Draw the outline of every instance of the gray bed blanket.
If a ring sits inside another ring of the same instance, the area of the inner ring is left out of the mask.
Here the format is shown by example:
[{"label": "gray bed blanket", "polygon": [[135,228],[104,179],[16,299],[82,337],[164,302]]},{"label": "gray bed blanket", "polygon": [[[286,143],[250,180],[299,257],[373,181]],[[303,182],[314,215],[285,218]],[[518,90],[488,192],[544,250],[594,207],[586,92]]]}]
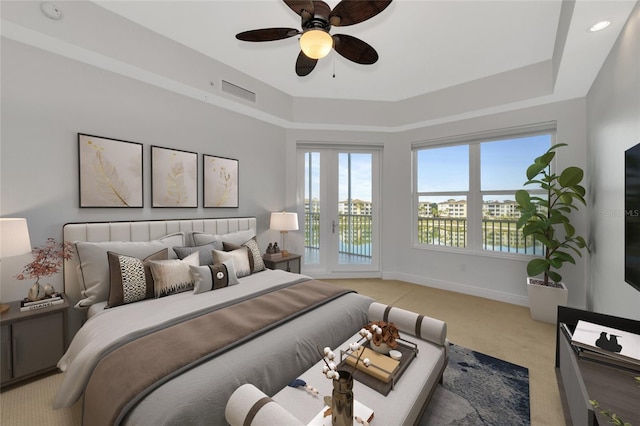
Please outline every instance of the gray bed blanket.
[{"label": "gray bed blanket", "polygon": [[103,357],[92,374],[85,392],[83,418],[83,424],[95,426],[119,424],[127,407],[131,406],[143,395],[166,380],[217,354],[265,332],[352,291],[313,280],[304,282],[235,304],[171,326],[124,345]]},{"label": "gray bed blanket", "polygon": [[[317,348],[327,346],[336,347],[360,329],[367,321],[367,310],[373,300],[366,296],[350,293],[312,310],[211,359],[171,379],[148,394],[132,408],[122,423],[128,425],[225,425],[224,409],[229,397],[239,385],[250,382],[269,395],[273,395],[280,389],[320,359]],[[318,370],[318,380],[326,380]]]}]

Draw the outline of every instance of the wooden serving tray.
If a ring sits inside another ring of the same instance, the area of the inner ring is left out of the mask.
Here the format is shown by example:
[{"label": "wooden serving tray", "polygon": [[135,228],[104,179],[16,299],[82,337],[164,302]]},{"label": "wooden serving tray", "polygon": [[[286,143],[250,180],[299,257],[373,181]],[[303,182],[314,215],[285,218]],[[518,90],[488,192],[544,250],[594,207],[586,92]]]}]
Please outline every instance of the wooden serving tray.
[{"label": "wooden serving tray", "polygon": [[[416,356],[418,352],[417,345],[409,341],[402,339],[395,339],[398,343],[396,350],[402,353],[402,357],[398,366],[391,374],[388,382],[383,381],[359,369],[355,369],[353,373],[354,379],[364,384],[385,396],[394,388],[394,384],[398,381],[406,369]],[[341,361],[338,365],[338,369],[343,369],[351,371],[354,367],[346,363],[346,356],[352,356],[341,350]],[[362,346],[369,347],[370,343],[368,342]],[[372,365],[370,368],[374,368]]]}]

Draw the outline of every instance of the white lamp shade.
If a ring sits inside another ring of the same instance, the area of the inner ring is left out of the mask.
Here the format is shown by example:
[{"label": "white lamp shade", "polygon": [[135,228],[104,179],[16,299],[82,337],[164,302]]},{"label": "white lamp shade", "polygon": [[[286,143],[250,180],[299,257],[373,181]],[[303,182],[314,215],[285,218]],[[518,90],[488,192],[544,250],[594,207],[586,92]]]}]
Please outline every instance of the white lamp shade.
[{"label": "white lamp shade", "polygon": [[26,218],[0,218],[0,259],[9,257],[22,255],[30,253],[32,251]]},{"label": "white lamp shade", "polygon": [[291,231],[299,229],[298,224],[298,217],[297,213],[281,212],[271,212],[270,229],[274,230],[283,231]]},{"label": "white lamp shade", "polygon": [[306,56],[312,59],[321,59],[328,55],[333,47],[333,40],[330,34],[323,30],[315,29],[304,31],[300,39],[300,47]]}]

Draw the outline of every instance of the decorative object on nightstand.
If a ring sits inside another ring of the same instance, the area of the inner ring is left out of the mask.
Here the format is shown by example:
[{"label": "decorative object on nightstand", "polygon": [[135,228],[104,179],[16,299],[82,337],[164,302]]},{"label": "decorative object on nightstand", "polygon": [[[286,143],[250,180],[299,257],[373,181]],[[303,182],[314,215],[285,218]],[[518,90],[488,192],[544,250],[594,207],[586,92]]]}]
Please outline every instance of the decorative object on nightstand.
[{"label": "decorative object on nightstand", "polygon": [[[298,217],[297,213],[291,213],[284,211],[280,212],[272,212],[270,220],[270,229],[280,231],[282,235],[282,248],[281,252],[283,257],[287,257],[289,254],[285,249],[285,239],[287,231],[293,231],[299,229],[298,224]],[[274,249],[278,246],[275,244]]]},{"label": "decorative object on nightstand", "polygon": [[276,243],[269,243],[269,244],[266,251],[264,256],[263,257],[264,260],[278,260],[282,258],[283,257],[278,246],[276,241]]},{"label": "decorative object on nightstand", "polygon": [[37,301],[45,299],[47,295],[44,287],[39,283],[40,277],[52,276],[61,270],[64,260],[71,260],[72,250],[72,246],[70,242],[57,243],[54,238],[48,238],[47,243],[43,246],[33,248],[34,260],[25,266],[22,273],[18,274],[15,278],[19,280],[25,280],[29,278],[35,278],[36,282],[29,288],[28,297],[29,301]]},{"label": "decorative object on nightstand", "polygon": [[[0,218],[0,259],[28,254],[31,252],[31,246],[26,218]],[[4,312],[9,309],[9,304],[0,304],[0,312]]]}]

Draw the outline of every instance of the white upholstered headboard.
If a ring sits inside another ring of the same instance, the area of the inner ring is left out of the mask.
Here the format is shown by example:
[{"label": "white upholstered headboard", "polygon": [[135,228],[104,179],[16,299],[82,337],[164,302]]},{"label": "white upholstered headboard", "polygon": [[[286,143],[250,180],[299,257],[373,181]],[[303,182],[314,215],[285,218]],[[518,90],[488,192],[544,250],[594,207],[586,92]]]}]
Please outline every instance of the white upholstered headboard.
[{"label": "white upholstered headboard", "polygon": [[[81,241],[90,242],[109,241],[150,241],[175,232],[184,232],[189,239],[191,231],[203,232],[213,234],[223,234],[251,229],[256,230],[256,217],[245,217],[241,218],[222,218],[200,219],[172,220],[128,221],[106,222],[72,223],[63,226],[63,240],[72,242]],[[64,291],[69,299],[72,306],[81,298],[81,286],[78,279],[76,260],[65,261],[64,268]],[[187,238],[187,245],[194,245]]]}]

